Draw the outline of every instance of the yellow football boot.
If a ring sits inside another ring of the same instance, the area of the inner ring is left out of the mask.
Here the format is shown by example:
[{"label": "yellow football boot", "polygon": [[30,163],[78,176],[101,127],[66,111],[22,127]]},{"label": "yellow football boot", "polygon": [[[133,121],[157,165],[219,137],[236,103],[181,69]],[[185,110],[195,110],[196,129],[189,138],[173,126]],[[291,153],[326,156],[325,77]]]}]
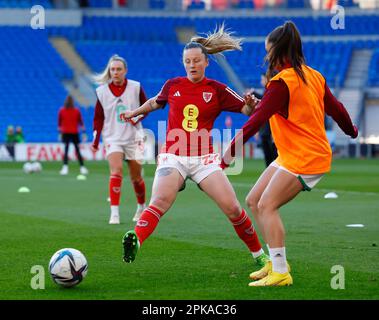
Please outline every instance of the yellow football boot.
[{"label": "yellow football boot", "polygon": [[262,268],[257,271],[253,272],[249,275],[250,279],[255,280],[259,280],[267,276],[270,271],[271,273],[272,269],[272,262],[270,261],[268,261]]},{"label": "yellow football boot", "polygon": [[[250,279],[255,280],[259,280],[265,277],[271,272],[272,272],[272,263],[270,259],[269,261],[267,261],[263,268],[260,269],[260,270],[253,272],[249,275]],[[291,272],[291,270],[290,266],[287,261],[287,264],[288,272]]]},{"label": "yellow football boot", "polygon": [[276,272],[271,271],[267,276],[257,281],[249,282],[249,286],[257,287],[268,286],[289,286],[293,284],[293,280],[292,277],[289,272],[283,274]]}]

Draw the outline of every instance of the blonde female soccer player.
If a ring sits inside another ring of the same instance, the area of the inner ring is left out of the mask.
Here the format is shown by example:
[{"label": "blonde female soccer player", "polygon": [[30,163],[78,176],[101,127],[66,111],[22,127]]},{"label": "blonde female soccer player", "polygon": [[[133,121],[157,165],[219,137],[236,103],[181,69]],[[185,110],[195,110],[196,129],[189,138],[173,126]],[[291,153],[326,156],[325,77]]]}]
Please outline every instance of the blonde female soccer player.
[{"label": "blonde female soccer player", "polygon": [[126,78],[127,70],[127,63],[125,59],[117,55],[113,55],[110,59],[104,71],[95,77],[96,82],[101,85],[96,89],[97,99],[93,124],[94,130],[94,139],[91,148],[93,152],[97,152],[101,133],[102,135],[110,170],[109,189],[111,214],[110,215],[109,224],[120,224],[119,207],[123,177],[123,163],[125,159],[127,160],[131,182],[132,182],[137,199],[137,208],[132,221],[137,221],[145,208],[145,184],[141,174],[142,170],[143,150],[143,143],[144,135],[141,121],[142,117],[130,119],[126,122],[120,119],[120,114],[126,110],[133,110],[138,108],[147,100],[143,88],[139,82]]},{"label": "blonde female soccer player", "polygon": [[237,234],[246,245],[258,264],[264,264],[267,258],[262,248],[252,223],[245,210],[241,208],[231,184],[219,166],[220,160],[219,155],[213,152],[211,137],[211,132],[215,120],[223,110],[250,115],[254,102],[251,96],[246,97],[248,104],[236,93],[224,84],[205,77],[205,71],[209,63],[209,54],[230,50],[240,49],[240,40],[233,37],[222,28],[205,38],[201,37],[195,37],[185,45],[183,52],[183,63],[187,76],[168,80],[156,97],[150,99],[139,108],[133,111],[125,112],[123,116],[127,119],[163,108],[168,102],[169,110],[166,144],[158,157],[158,163],[153,184],[151,200],[149,206],[145,209],[134,230],[128,231],[123,238],[124,254],[124,261],[128,263],[134,261],[139,248],[152,233],[163,216],[173,204],[179,191],[187,178],[193,180],[219,207],[229,219]]}]

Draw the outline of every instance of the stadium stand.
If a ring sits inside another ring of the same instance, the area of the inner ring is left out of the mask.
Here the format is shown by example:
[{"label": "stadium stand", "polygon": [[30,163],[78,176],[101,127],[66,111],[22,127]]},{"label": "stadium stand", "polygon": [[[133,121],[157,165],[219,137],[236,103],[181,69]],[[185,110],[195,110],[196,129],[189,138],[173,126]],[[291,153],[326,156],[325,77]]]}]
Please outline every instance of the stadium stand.
[{"label": "stadium stand", "polygon": [[1,0],[0,3],[0,9],[3,8],[12,8],[29,9],[33,6],[36,5],[40,5],[44,7],[45,9],[49,9],[53,8],[53,6],[50,0]]},{"label": "stadium stand", "polygon": [[[129,77],[141,81],[149,98],[155,95],[166,80],[171,77],[184,75],[181,57],[183,46],[178,37],[179,28],[186,28],[202,34],[212,30],[223,22],[239,36],[244,37],[243,52],[225,52],[226,59],[245,87],[260,88],[260,74],[265,70],[264,61],[264,37],[276,26],[289,19],[288,15],[278,14],[242,16],[234,14],[212,15],[204,14],[204,2],[189,2],[189,9],[193,14],[185,15],[181,14],[163,15],[158,14],[170,3],[162,0],[148,0],[148,4],[157,15],[116,16],[102,15],[101,9],[109,9],[113,2],[92,0],[87,3],[92,8],[100,8],[95,15],[83,13],[82,26],[50,26],[44,30],[34,31],[27,27],[0,26],[0,42],[6,44],[6,49],[0,52],[0,66],[4,71],[0,79],[0,93],[3,98],[0,102],[0,129],[3,133],[8,124],[18,124],[22,126],[29,142],[40,142],[57,141],[56,120],[56,113],[67,93],[63,82],[74,80],[74,72],[61,57],[48,40],[54,37],[63,37],[69,40],[79,55],[93,72],[100,72],[106,64],[110,56],[116,53],[126,58],[129,64]],[[297,25],[304,38],[304,50],[308,64],[322,72],[330,86],[338,92],[344,86],[351,66],[353,54],[356,50],[369,50],[373,52],[367,73],[368,77],[366,86],[379,87],[379,17],[377,13],[366,14],[356,12],[345,17],[345,26],[355,25],[338,31],[330,28],[330,15],[316,15],[311,11],[290,17]],[[235,89],[235,85],[217,62],[213,59],[206,75],[225,83]],[[52,8],[52,2],[26,0],[19,1],[1,0],[0,8],[25,8],[37,3],[44,3],[45,8]],[[145,121],[145,126],[157,132],[156,121],[167,117],[167,110],[150,114]],[[250,8],[254,11],[261,6],[259,1],[232,1],[232,8],[237,10]],[[80,106],[87,129],[87,135],[91,136],[93,109]],[[304,8],[306,1],[283,1],[278,6],[299,7]],[[235,114],[232,128],[239,128],[246,118]],[[225,128],[225,115],[217,119],[216,126]],[[342,2],[347,6],[356,6],[354,2],[346,0]],[[201,16],[194,12],[202,12]],[[46,130],[37,130],[42,127]]]},{"label": "stadium stand", "polygon": [[369,76],[368,81],[368,85],[371,86],[379,86],[379,44],[374,51],[370,64],[368,72]]},{"label": "stadium stand", "polygon": [[89,5],[90,7],[99,8],[112,8],[112,0],[89,0]]},{"label": "stadium stand", "polygon": [[[46,31],[42,30],[35,31],[30,28],[18,27],[0,27],[0,42],[5,45],[1,51],[0,67],[3,73],[0,79],[0,94],[2,98],[0,104],[1,129],[11,123],[15,122],[23,127],[25,135],[29,141],[56,141],[57,137],[56,113],[58,108],[63,102],[66,92],[60,80],[72,78],[72,72],[66,64],[49,43]],[[45,130],[37,130],[43,128]]]},{"label": "stadium stand", "polygon": [[[354,25],[354,28],[348,28],[335,30],[330,27],[330,16],[306,17],[298,16],[291,17],[291,19],[297,26],[302,36],[314,36],[318,35],[322,36],[345,35],[377,35],[379,28],[379,14],[366,15],[346,16],[345,21],[345,25]],[[266,36],[274,27],[282,24],[289,19],[288,16],[262,17],[240,17],[222,17],[218,18],[210,17],[200,18],[194,19],[194,24],[198,32],[206,32],[214,29],[215,24],[221,24],[226,21],[227,26],[238,33],[238,35],[245,37],[262,36]]]},{"label": "stadium stand", "polygon": [[[342,86],[345,78],[354,44],[354,42],[304,42],[304,53],[307,58],[307,63],[322,73],[331,87]],[[243,47],[244,54],[232,52],[226,54],[230,63],[244,81],[247,87],[260,87],[260,74],[265,71],[263,60],[265,53],[264,42],[254,42],[252,43],[245,43]]]}]

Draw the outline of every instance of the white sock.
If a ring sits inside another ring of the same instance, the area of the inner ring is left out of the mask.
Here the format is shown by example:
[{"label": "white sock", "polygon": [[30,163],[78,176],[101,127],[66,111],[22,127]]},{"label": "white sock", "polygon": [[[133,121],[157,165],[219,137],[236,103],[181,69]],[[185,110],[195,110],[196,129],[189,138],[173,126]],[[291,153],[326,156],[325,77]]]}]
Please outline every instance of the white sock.
[{"label": "white sock", "polygon": [[145,203],[143,204],[137,204],[137,210],[140,210],[145,208],[146,207]]},{"label": "white sock", "polygon": [[276,272],[283,274],[288,272],[288,270],[286,260],[285,247],[281,247],[277,248],[270,248],[269,250],[270,258],[272,262],[273,271]]},{"label": "white sock", "polygon": [[251,252],[253,256],[253,258],[257,258],[258,257],[264,253],[263,249],[261,248],[259,251],[255,252]]},{"label": "white sock", "polygon": [[118,216],[119,214],[119,206],[113,206],[115,205],[111,206],[111,216]]}]

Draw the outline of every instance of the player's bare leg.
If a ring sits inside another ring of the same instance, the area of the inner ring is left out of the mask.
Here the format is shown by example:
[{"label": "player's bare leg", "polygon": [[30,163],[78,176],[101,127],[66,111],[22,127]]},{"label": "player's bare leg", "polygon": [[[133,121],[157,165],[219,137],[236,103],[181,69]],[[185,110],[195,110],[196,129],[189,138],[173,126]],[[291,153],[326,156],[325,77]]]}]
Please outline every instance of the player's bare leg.
[{"label": "player's bare leg", "polygon": [[254,219],[257,224],[259,230],[265,242],[267,243],[266,237],[264,233],[263,225],[262,224],[261,217],[258,213],[258,203],[263,193],[277,169],[275,166],[270,166],[266,168],[248,194],[246,198],[246,204],[250,209],[253,215]]},{"label": "player's bare leg", "polygon": [[272,263],[272,272],[269,272],[267,276],[258,281],[248,284],[251,286],[276,286],[291,285],[293,281],[289,271],[289,267],[287,263],[285,249],[285,232],[283,224],[279,214],[279,208],[294,198],[303,188],[302,184],[294,175],[282,170],[277,170],[271,178],[269,183],[265,189],[258,203],[258,213],[269,247],[270,256]]}]

